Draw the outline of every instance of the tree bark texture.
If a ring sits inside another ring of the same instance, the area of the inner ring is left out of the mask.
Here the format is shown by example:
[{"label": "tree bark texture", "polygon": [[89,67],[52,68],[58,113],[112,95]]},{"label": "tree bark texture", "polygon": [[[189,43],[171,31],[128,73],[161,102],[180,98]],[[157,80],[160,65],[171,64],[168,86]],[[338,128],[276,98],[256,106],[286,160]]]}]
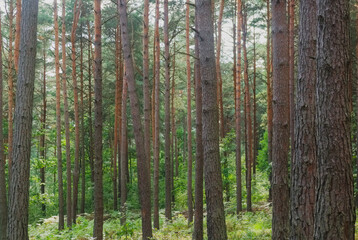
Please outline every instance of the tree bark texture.
[{"label": "tree bark texture", "polygon": [[204,171],[207,208],[207,227],[208,239],[227,239],[225,220],[225,215],[223,201],[223,196],[221,170],[220,162],[219,143],[219,129],[218,122],[219,118],[217,101],[217,83],[215,63],[214,42],[214,34],[211,4],[211,0],[197,0],[197,13],[199,17],[197,22],[200,39],[199,43],[200,65],[200,73],[202,78],[203,104],[203,133],[204,159]]},{"label": "tree bark texture", "polygon": [[273,49],[273,119],[272,154],[272,193],[273,207],[272,230],[272,239],[287,239],[289,236],[289,200],[288,163],[289,141],[290,134],[289,123],[289,63],[288,40],[288,32],[286,8],[286,0],[272,0],[272,27]]},{"label": "tree bark texture", "polygon": [[318,0],[317,5],[318,20],[317,53],[316,118],[317,128],[316,127],[317,154],[317,170],[314,239],[354,239],[354,228],[355,216],[353,194],[352,153],[350,134],[350,119],[349,78],[349,64],[350,60],[349,35],[349,0],[332,1],[326,0]]},{"label": "tree bark texture", "polygon": [[128,156],[127,149],[127,99],[128,87],[127,80],[128,79],[124,78],[122,98],[121,101],[122,116],[121,127],[121,145],[120,149],[121,155],[120,159],[121,159],[120,175],[121,179],[120,184],[121,182],[121,211],[122,215],[121,220],[121,224],[124,225],[126,220],[126,212],[127,190],[127,169],[126,165],[128,165],[127,162],[127,154]]},{"label": "tree bark texture", "polygon": [[9,47],[8,54],[8,163],[9,175],[9,179],[11,179],[12,162],[13,134],[13,125],[14,103],[14,84],[13,80],[14,76],[13,71],[13,10],[13,0],[10,0],[9,3],[9,44],[8,49]]},{"label": "tree bark texture", "polygon": [[291,210],[290,225],[291,228],[290,239],[313,239],[314,227],[315,182],[316,180],[316,159],[315,114],[316,69],[316,61],[317,19],[316,20],[317,7],[316,2],[308,0],[301,0],[300,5],[300,23],[299,42],[297,92],[295,124],[295,146],[294,157],[291,168],[291,199],[290,206]]},{"label": "tree bark texture", "polygon": [[21,21],[21,17],[22,7],[21,0],[16,0],[16,23],[15,36],[14,55],[14,63],[16,71],[17,73],[18,71],[18,66],[19,54],[20,38],[21,30],[20,32]]},{"label": "tree bark texture", "polygon": [[14,160],[12,164],[9,193],[8,224],[8,240],[28,239],[28,218],[29,196],[29,189],[30,161],[32,122],[34,87],[35,75],[36,51],[37,29],[38,0],[29,0],[23,2],[23,14],[21,24],[21,35],[19,65],[17,84],[16,103],[14,129],[14,143],[12,155]]}]

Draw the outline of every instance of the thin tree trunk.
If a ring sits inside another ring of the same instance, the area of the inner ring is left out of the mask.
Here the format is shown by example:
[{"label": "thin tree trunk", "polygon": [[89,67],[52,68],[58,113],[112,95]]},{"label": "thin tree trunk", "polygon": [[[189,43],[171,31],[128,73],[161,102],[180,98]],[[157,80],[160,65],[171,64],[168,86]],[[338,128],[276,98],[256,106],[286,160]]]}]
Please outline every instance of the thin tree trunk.
[{"label": "thin tree trunk", "polygon": [[159,123],[160,118],[159,111],[159,104],[160,97],[159,99],[160,75],[160,47],[159,24],[160,12],[159,10],[160,0],[156,0],[156,6],[155,29],[155,73],[154,96],[154,131],[154,153],[153,151],[154,159],[154,183],[153,181],[154,187],[154,228],[159,229],[159,151],[160,153],[159,130],[160,132]]},{"label": "thin tree trunk", "polygon": [[188,156],[188,169],[187,192],[188,198],[187,202],[188,206],[188,223],[191,223],[193,220],[193,210],[192,187],[192,143],[191,120],[191,76],[190,53],[190,43],[189,38],[190,20],[190,0],[187,0],[186,9],[186,61],[187,83],[187,128],[188,134],[187,138]]},{"label": "thin tree trunk", "polygon": [[58,183],[59,207],[59,230],[64,230],[64,206],[63,185],[62,161],[62,153],[61,122],[61,88],[60,71],[59,48],[59,36],[58,15],[58,11],[57,0],[54,0],[54,19],[55,41],[55,62],[56,84],[56,147],[57,161]]},{"label": "thin tree trunk", "polygon": [[93,155],[94,157],[93,148],[94,148],[93,143],[93,137],[92,110],[92,81],[91,83],[92,77],[92,71],[93,67],[92,58],[92,42],[91,31],[89,21],[87,22],[88,34],[88,117],[89,137],[89,160],[91,172],[91,178],[92,184],[94,181],[94,170]]},{"label": "thin tree trunk", "polygon": [[256,40],[255,29],[254,27],[254,31],[253,56],[253,160],[252,164],[253,170],[253,177],[255,177],[256,171],[256,164],[257,159],[258,147],[259,142],[258,135],[257,115],[257,109],[256,90]]},{"label": "thin tree trunk", "polygon": [[3,52],[2,45],[1,20],[1,13],[0,15],[0,240],[6,240],[7,238],[7,201],[6,190],[5,167],[5,162],[4,147],[3,124],[3,77],[2,70],[3,72],[2,50]]},{"label": "thin tree trunk", "polygon": [[65,17],[65,6],[66,0],[62,0],[62,85],[63,89],[64,107],[65,126],[66,144],[66,164],[67,186],[66,206],[67,210],[67,227],[71,229],[72,223],[72,200],[71,179],[71,161],[70,150],[71,152],[70,143],[69,118],[68,101],[67,88],[66,65],[66,40]]},{"label": "thin tree trunk", "polygon": [[244,19],[243,26],[243,40],[244,62],[244,70],[245,92],[245,104],[246,108],[245,113],[246,129],[246,134],[247,156],[247,177],[246,181],[247,195],[247,211],[252,211],[251,192],[252,169],[253,155],[253,149],[252,145],[253,141],[252,134],[252,125],[251,112],[250,89],[248,75],[248,67],[247,48],[246,44],[247,40],[247,10],[245,9]]},{"label": "thin tree trunk", "polygon": [[[202,127],[202,88],[200,72],[200,67],[199,56],[200,58],[199,49],[199,37],[197,34],[195,37],[195,89],[196,113],[196,149],[195,182],[195,204],[194,221],[194,225],[193,240],[203,240],[203,177],[203,156]],[[195,15],[195,27],[197,28],[198,15],[196,10]]]},{"label": "thin tree trunk", "polygon": [[95,123],[94,140],[95,140],[94,147],[94,192],[94,204],[95,208],[94,213],[94,223],[93,234],[94,238],[99,240],[103,239],[103,181],[102,177],[103,173],[102,164],[103,166],[102,153],[102,130],[103,126],[102,107],[102,63],[101,20],[101,0],[94,0],[94,19],[95,17],[94,26],[95,31],[94,46],[94,76],[95,84],[94,88],[95,94],[95,101],[94,105],[95,119],[94,118]]},{"label": "thin tree trunk", "polygon": [[141,121],[138,97],[136,93],[136,85],[134,77],[134,69],[132,59],[130,41],[128,33],[127,7],[125,0],[119,0],[118,3],[121,27],[121,33],[124,59],[125,63],[126,75],[128,83],[128,91],[130,100],[132,117],[133,120],[135,143],[136,141],[137,157],[138,179],[139,195],[142,219],[142,232],[143,240],[147,240],[152,237],[151,215],[150,180],[149,172],[147,168],[148,164],[148,160],[146,156],[145,151],[142,147],[144,144],[144,140],[143,127]]},{"label": "thin tree trunk", "polygon": [[8,42],[9,40],[8,49],[9,47],[8,54],[8,159],[9,179],[11,179],[12,161],[13,129],[13,124],[14,102],[14,89],[13,76],[14,78],[13,69],[13,10],[13,0],[9,0],[9,37]]},{"label": "thin tree trunk", "polygon": [[[173,51],[172,66],[173,71],[172,72],[172,126],[173,146],[173,156],[174,156],[172,164],[174,165],[174,158],[175,160],[175,177],[179,177],[179,168],[178,149],[178,143],[176,125],[176,121],[175,114],[176,110],[175,105],[175,89],[176,83],[175,83],[176,63],[175,57],[176,51],[176,46],[174,41]],[[174,181],[174,176],[173,177],[172,179],[173,183],[173,190],[174,190]],[[173,171],[173,175],[174,175],[174,172]],[[173,194],[174,196],[174,191]]]},{"label": "thin tree trunk", "polygon": [[225,2],[225,0],[220,0],[220,7],[218,20],[217,25],[218,30],[217,28],[218,33],[217,37],[216,54],[216,66],[217,72],[218,92],[218,102],[219,106],[220,126],[220,137],[223,138],[225,137],[225,126],[224,117],[223,106],[222,85],[222,78],[220,62],[221,55],[222,25],[223,14]]},{"label": "thin tree trunk", "polygon": [[170,220],[172,219],[171,206],[171,196],[172,198],[171,189],[171,169],[170,146],[170,63],[169,40],[169,31],[168,26],[169,22],[168,11],[168,0],[164,0],[164,33],[165,55],[165,189],[166,187],[165,196],[165,215],[166,219]]},{"label": "thin tree trunk", "polygon": [[204,168],[207,209],[207,229],[208,239],[227,239],[224,208],[223,201],[222,183],[219,148],[219,129],[218,122],[219,118],[218,114],[217,95],[217,84],[215,63],[214,42],[214,35],[213,24],[210,0],[197,0],[197,13],[199,17],[197,21],[199,34],[201,38],[199,42],[200,64],[200,72],[202,79],[204,79],[202,87],[203,95],[203,128],[204,164]]},{"label": "thin tree trunk", "polygon": [[20,34],[21,16],[21,0],[16,0],[16,25],[15,38],[14,55],[14,63],[16,71],[17,73],[18,71],[18,66],[19,54],[20,38]]},{"label": "thin tree trunk", "polygon": [[31,149],[32,116],[35,74],[36,52],[37,28],[38,0],[29,0],[23,2],[23,15],[21,23],[21,51],[19,59],[19,68],[17,84],[16,107],[14,117],[15,121],[13,155],[12,171],[9,191],[8,236],[8,240],[28,239],[28,218],[29,196],[30,159]]},{"label": "thin tree trunk", "polygon": [[352,157],[351,138],[351,130],[350,126],[351,122],[349,90],[350,41],[349,34],[349,0],[343,0],[335,1],[334,5],[325,1],[318,0],[317,9],[318,18],[317,33],[317,69],[316,102],[316,112],[317,170],[315,214],[314,229],[314,239],[354,239],[354,230],[355,218],[353,188]]},{"label": "thin tree trunk", "polygon": [[291,166],[291,199],[290,203],[291,213],[290,223],[291,231],[291,239],[301,239],[314,240],[314,215],[315,193],[316,169],[316,141],[315,134],[316,130],[315,121],[315,102],[316,80],[316,58],[311,58],[316,55],[317,23],[316,15],[317,13],[317,6],[315,1],[305,0],[300,1],[300,29],[306,29],[299,32],[299,42],[297,90],[295,125],[295,147],[293,163]]},{"label": "thin tree trunk", "polygon": [[41,191],[42,201],[43,201],[42,206],[42,213],[45,218],[46,214],[46,206],[44,202],[45,198],[44,196],[45,192],[45,165],[44,167],[46,160],[45,152],[46,154],[45,147],[45,140],[46,134],[45,136],[46,126],[46,107],[47,103],[46,102],[46,58],[45,41],[43,44],[43,83],[42,90],[43,106],[41,120],[41,126],[40,147],[40,157],[42,160],[44,165],[40,168]]},{"label": "thin tree trunk", "polygon": [[78,89],[76,70],[76,47],[75,49],[76,33],[77,27],[81,10],[82,0],[76,0],[74,4],[74,8],[73,13],[74,13],[72,29],[71,30],[71,49],[72,71],[73,92],[74,94],[74,105],[75,127],[75,159],[74,164],[75,162],[73,177],[73,207],[72,211],[73,223],[76,224],[77,209],[78,195],[79,171],[79,165],[80,143],[80,127],[79,112]]},{"label": "thin tree trunk", "polygon": [[[119,24],[118,22],[119,40],[117,44],[118,44],[119,53],[118,51],[119,75],[120,82],[119,89],[119,94],[120,92],[119,99],[119,116],[118,137],[119,141],[118,148],[118,152],[121,152],[121,142],[124,140],[121,140],[122,132],[122,118],[123,114],[126,114],[126,112],[123,113],[122,108],[122,99],[124,80],[123,74],[124,70],[124,67],[122,55],[121,38],[121,34]],[[121,194],[121,156],[122,155],[118,154],[118,195],[120,198]]]},{"label": "thin tree trunk", "polygon": [[150,131],[151,105],[149,89],[149,33],[148,35],[149,29],[149,0],[144,0],[144,11],[143,16],[144,20],[143,25],[143,88],[144,110],[144,131],[145,147],[146,155],[148,159],[148,170],[150,174],[150,168],[151,164],[150,159],[151,159],[150,142],[151,141],[150,136]]},{"label": "thin tree trunk", "polygon": [[128,156],[127,149],[127,93],[128,89],[127,82],[126,78],[124,78],[122,98],[121,101],[122,116],[121,129],[121,145],[120,149],[121,155],[120,160],[121,158],[121,211],[122,215],[121,220],[121,224],[124,225],[126,221],[126,212],[127,190],[127,170],[126,165],[128,165],[127,160],[127,154]]},{"label": "thin tree trunk", "polygon": [[81,200],[80,213],[84,213],[85,211],[85,198],[86,182],[86,178],[85,173],[86,175],[85,152],[85,146],[84,148],[85,136],[84,115],[84,83],[83,56],[83,50],[82,23],[81,25],[81,29],[80,50],[80,107],[81,129],[81,143],[80,147],[81,161],[81,192]]},{"label": "thin tree trunk", "polygon": [[237,59],[236,63],[235,96],[235,116],[236,148],[236,195],[237,207],[236,205],[237,214],[242,211],[242,194],[241,171],[241,70],[242,72],[241,65],[241,42],[242,20],[242,4],[241,0],[238,0],[237,9]]},{"label": "thin tree trunk", "polygon": [[286,8],[286,0],[282,1],[272,1],[272,27],[273,49],[273,117],[272,155],[272,171],[273,175],[272,180],[273,215],[272,222],[272,239],[287,239],[289,236],[289,197],[288,174],[288,164],[289,142],[290,133],[289,124],[289,63],[288,40],[288,32]]}]

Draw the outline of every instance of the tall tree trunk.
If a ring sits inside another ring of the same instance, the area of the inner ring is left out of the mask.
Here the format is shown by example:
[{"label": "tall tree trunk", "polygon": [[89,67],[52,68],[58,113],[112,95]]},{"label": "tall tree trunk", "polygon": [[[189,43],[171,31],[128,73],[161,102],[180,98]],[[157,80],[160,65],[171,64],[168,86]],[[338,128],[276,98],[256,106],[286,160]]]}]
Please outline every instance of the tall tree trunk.
[{"label": "tall tree trunk", "polygon": [[75,127],[75,163],[73,177],[73,207],[72,211],[73,223],[76,224],[77,207],[78,197],[79,170],[79,166],[80,144],[80,129],[79,112],[78,89],[76,70],[76,49],[75,45],[76,39],[76,32],[80,14],[82,1],[80,0],[76,0],[74,4],[74,8],[73,13],[74,13],[72,29],[71,30],[71,49],[72,71],[73,92],[74,94],[74,105]]},{"label": "tall tree trunk", "polygon": [[236,205],[237,214],[242,211],[242,194],[241,171],[241,70],[242,72],[241,65],[241,42],[242,20],[242,4],[241,0],[238,0],[237,9],[237,55],[236,68],[235,91],[235,117],[236,149],[236,195],[237,207]]},{"label": "tall tree trunk", "polygon": [[288,3],[289,25],[289,87],[290,109],[290,135],[291,157],[291,165],[293,162],[295,149],[295,145],[294,141],[295,137],[294,133],[295,111],[295,98],[294,100],[295,94],[294,96],[295,88],[295,79],[294,81],[295,73],[294,75],[295,67],[294,63],[295,61],[295,53],[294,46],[295,30],[294,26],[295,16],[295,0],[289,0]]},{"label": "tall tree trunk", "polygon": [[89,137],[89,160],[91,172],[91,178],[92,184],[94,181],[94,168],[93,157],[94,155],[93,150],[94,146],[93,139],[93,134],[92,113],[92,71],[93,67],[92,56],[93,58],[92,42],[91,31],[89,21],[87,22],[88,34],[88,117]]},{"label": "tall tree trunk", "polygon": [[272,180],[273,215],[272,222],[272,239],[287,239],[289,236],[289,197],[288,174],[288,163],[289,141],[290,134],[289,123],[289,63],[288,40],[288,32],[286,8],[286,0],[280,1],[272,0],[272,27],[273,49],[273,115],[272,158],[272,171],[273,175]]},{"label": "tall tree trunk", "polygon": [[255,178],[256,170],[257,158],[259,141],[258,134],[257,115],[257,109],[256,90],[256,41],[255,29],[254,27],[253,46],[253,160],[252,164],[253,170],[253,174]]},{"label": "tall tree trunk", "polygon": [[253,155],[253,149],[252,145],[253,141],[252,134],[252,125],[251,112],[250,89],[248,75],[248,67],[247,48],[246,44],[247,40],[247,10],[245,9],[244,19],[243,26],[243,40],[244,62],[244,70],[245,92],[245,104],[246,108],[245,112],[246,130],[247,157],[247,177],[246,181],[247,195],[247,211],[252,211],[251,192],[252,169]]},{"label": "tall tree trunk", "polygon": [[66,65],[66,40],[65,17],[65,6],[66,0],[62,0],[62,85],[63,89],[64,107],[65,128],[66,144],[66,164],[67,186],[66,206],[67,214],[67,227],[71,229],[72,223],[72,200],[71,179],[71,161],[70,150],[71,152],[70,141],[69,118],[68,100],[67,89]]},{"label": "tall tree trunk", "polygon": [[6,189],[5,166],[5,162],[4,147],[3,124],[3,71],[2,53],[3,51],[2,46],[1,19],[1,13],[0,15],[0,240],[6,240],[7,238],[7,202]]},{"label": "tall tree trunk", "polygon": [[159,133],[160,129],[159,124],[160,117],[159,112],[160,111],[159,106],[159,100],[160,100],[159,96],[160,90],[159,92],[160,80],[160,46],[159,25],[160,13],[159,9],[160,1],[156,0],[156,4],[155,31],[154,42],[155,40],[155,73],[154,96],[154,106],[153,104],[154,110],[154,147],[153,151],[154,159],[154,183],[153,181],[154,187],[154,228],[159,229],[159,158],[160,148]]},{"label": "tall tree trunk", "polygon": [[45,165],[46,159],[45,140],[46,134],[45,136],[46,126],[46,104],[47,106],[46,99],[46,59],[45,40],[43,43],[43,77],[42,90],[43,106],[41,120],[41,126],[40,147],[40,159],[42,159],[43,165],[40,169],[41,190],[41,197],[43,202],[42,205],[42,213],[44,217],[46,216],[46,212],[45,197],[44,198],[45,190]]},{"label": "tall tree trunk", "polygon": [[[199,49],[199,37],[197,34],[195,37],[195,89],[196,113],[196,149],[195,182],[195,202],[194,221],[194,225],[193,240],[203,240],[203,177],[203,156],[202,127],[202,88],[200,72],[200,67],[199,56],[200,58]],[[196,10],[195,12],[195,26],[197,29],[197,22],[199,17]]]},{"label": "tall tree trunk", "polygon": [[171,196],[172,198],[171,189],[171,169],[170,146],[170,63],[169,40],[169,31],[168,26],[169,22],[168,11],[168,0],[164,0],[164,33],[165,55],[165,189],[166,187],[165,196],[165,215],[166,219],[170,220],[172,219],[171,206]]},{"label": "tall tree trunk", "polygon": [[17,83],[16,105],[15,114],[14,143],[12,155],[14,160],[12,164],[9,193],[8,234],[8,240],[28,239],[28,217],[29,195],[30,158],[31,150],[32,117],[35,74],[36,52],[37,28],[38,0],[29,0],[23,2],[23,16],[21,22],[21,50],[19,60],[19,69]]},{"label": "tall tree trunk", "polygon": [[127,170],[126,165],[128,165],[127,160],[127,154],[128,156],[127,149],[127,95],[128,87],[126,78],[124,78],[123,89],[122,88],[123,94],[122,92],[121,107],[122,111],[121,132],[121,145],[120,149],[121,155],[120,160],[121,158],[121,175],[120,173],[121,179],[121,211],[122,213],[121,224],[124,225],[126,221],[126,212],[127,190]]},{"label": "tall tree trunk", "polygon": [[217,28],[218,33],[217,37],[216,54],[216,66],[217,72],[218,92],[218,101],[219,107],[220,127],[220,137],[224,139],[225,133],[225,126],[224,117],[223,106],[222,85],[222,78],[220,62],[221,55],[222,25],[223,14],[224,10],[225,0],[220,0],[220,7],[217,25],[218,30]]},{"label": "tall tree trunk", "polygon": [[[358,33],[358,10],[358,5],[356,5],[356,34],[357,32]],[[358,66],[358,41],[356,39],[356,66]],[[357,78],[356,91],[356,95],[357,97],[358,95],[358,70],[356,70]],[[355,198],[355,205],[357,208],[358,204],[358,193],[357,191]],[[358,97],[356,99],[357,102],[356,107],[356,116],[358,116]],[[358,130],[356,133],[356,146],[358,146]],[[358,177],[357,175],[356,182],[356,187],[358,190]],[[358,170],[358,158],[356,158],[356,167]],[[358,127],[358,117],[356,119],[356,124]],[[358,156],[358,147],[356,150],[356,156]],[[358,35],[357,34],[357,38],[358,39]]]},{"label": "tall tree trunk", "polygon": [[316,132],[315,121],[315,102],[316,80],[316,58],[311,57],[316,55],[317,23],[316,15],[317,11],[317,6],[315,1],[305,0],[300,1],[300,13],[299,29],[306,29],[299,32],[299,50],[297,88],[297,92],[295,124],[295,148],[291,174],[291,219],[290,223],[291,231],[291,239],[301,239],[314,240],[314,215],[316,168],[316,139],[314,133]]},{"label": "tall tree trunk", "polygon": [[192,142],[191,119],[191,76],[190,53],[190,43],[189,39],[190,19],[190,0],[187,0],[186,9],[186,61],[187,83],[187,128],[188,134],[187,138],[188,156],[188,172],[187,189],[188,201],[187,199],[188,207],[188,223],[191,223],[193,220],[193,210],[192,187]]},{"label": "tall tree trunk", "polygon": [[[175,83],[176,63],[175,57],[176,51],[176,46],[174,41],[173,51],[172,66],[173,71],[172,72],[172,99],[171,97],[172,103],[172,130],[173,146],[173,150],[172,148],[173,154],[173,160],[172,164],[174,169],[174,160],[175,162],[175,177],[179,177],[179,168],[178,149],[178,143],[176,125],[176,121],[175,114],[176,110],[175,105],[175,88],[176,84]],[[173,183],[173,190],[174,190],[174,170],[172,179]],[[174,195],[174,191],[173,191],[173,195]]]},{"label": "tall tree trunk", "polygon": [[[272,81],[271,77],[272,71],[271,72],[272,66],[272,61],[271,57],[272,53],[271,49],[272,45],[272,39],[270,36],[271,31],[270,29],[271,23],[270,4],[270,0],[266,0],[267,8],[267,29],[266,56],[266,76],[267,98],[267,121],[268,143],[268,163],[271,164],[272,162],[272,138],[273,130],[272,132],[273,120],[272,95]],[[272,201],[272,168],[269,174],[269,180],[270,184],[268,201]]]},{"label": "tall tree trunk", "polygon": [[197,0],[198,22],[198,31],[201,38],[199,42],[200,66],[200,72],[202,79],[204,79],[202,87],[203,95],[203,128],[204,164],[204,170],[207,206],[207,225],[208,239],[227,239],[225,220],[225,215],[223,201],[222,182],[220,161],[219,144],[218,108],[217,101],[217,84],[215,63],[214,42],[214,35],[213,24],[210,0]]},{"label": "tall tree trunk", "polygon": [[64,230],[64,206],[63,185],[62,161],[62,153],[61,122],[61,88],[60,71],[59,48],[59,36],[58,15],[58,11],[57,0],[54,0],[54,19],[55,41],[55,62],[56,84],[56,147],[57,161],[58,183],[59,209],[59,230]]},{"label": "tall tree trunk", "polygon": [[150,137],[150,133],[151,109],[150,111],[151,105],[149,88],[149,33],[148,35],[149,29],[149,0],[144,0],[144,11],[143,16],[144,20],[143,25],[143,89],[144,111],[144,133],[145,147],[146,155],[148,159],[148,170],[150,174],[150,168],[151,164],[150,160],[151,158],[150,143],[151,140]]},{"label": "tall tree trunk", "polygon": [[130,101],[134,130],[134,134],[137,152],[137,158],[138,178],[139,196],[141,208],[142,222],[142,230],[143,240],[146,240],[152,237],[151,215],[150,180],[150,176],[147,167],[148,165],[145,151],[142,147],[144,144],[144,140],[143,127],[141,121],[138,97],[136,93],[136,85],[134,77],[134,69],[132,59],[130,41],[128,33],[127,8],[126,0],[119,0],[118,2],[120,18],[123,53],[125,64],[125,71],[128,83],[128,90]]},{"label": "tall tree trunk", "polygon": [[317,57],[316,116],[317,165],[316,195],[314,231],[314,239],[354,239],[354,231],[355,213],[354,209],[352,159],[350,119],[349,78],[350,47],[349,32],[349,0],[343,0],[336,1],[334,7],[329,2],[318,0],[317,9],[318,16]]},{"label": "tall tree trunk", "polygon": [[102,62],[101,19],[101,0],[94,0],[94,27],[95,31],[94,46],[94,76],[95,84],[94,88],[95,96],[94,110],[95,114],[95,120],[94,138],[95,142],[94,147],[94,192],[94,204],[95,208],[94,217],[94,223],[93,234],[94,238],[99,240],[103,239],[103,181],[102,177],[103,173],[102,164],[103,166],[102,153],[102,130],[103,126],[102,105]]},{"label": "tall tree trunk", "polygon": [[16,0],[16,23],[15,38],[14,55],[14,63],[16,71],[17,73],[18,71],[18,62],[19,58],[20,34],[21,16],[21,0]]},{"label": "tall tree trunk", "polygon": [[13,128],[13,124],[14,102],[14,88],[13,77],[14,77],[13,70],[13,10],[13,0],[9,0],[9,37],[8,42],[9,40],[8,49],[9,47],[8,54],[8,159],[9,179],[11,179],[12,162]]},{"label": "tall tree trunk", "polygon": [[85,136],[84,115],[84,77],[83,56],[83,43],[82,30],[83,28],[81,23],[81,29],[80,50],[80,107],[81,129],[81,143],[80,147],[81,163],[81,200],[80,213],[84,213],[85,211],[85,202],[86,178],[85,173],[86,175],[85,152],[85,146],[84,148]]}]

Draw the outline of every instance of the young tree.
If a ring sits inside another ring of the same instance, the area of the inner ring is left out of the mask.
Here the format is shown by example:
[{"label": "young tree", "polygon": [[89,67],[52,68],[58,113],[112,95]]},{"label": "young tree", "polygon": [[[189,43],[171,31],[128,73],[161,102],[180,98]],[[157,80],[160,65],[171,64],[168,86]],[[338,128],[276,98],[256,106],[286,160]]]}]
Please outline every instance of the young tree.
[{"label": "young tree", "polygon": [[166,187],[165,196],[165,215],[168,220],[171,220],[172,216],[171,211],[171,199],[172,195],[171,191],[171,169],[170,146],[170,63],[169,40],[169,31],[168,26],[169,22],[168,13],[168,0],[164,0],[164,33],[165,55],[165,189]]},{"label": "young tree", "polygon": [[349,28],[349,0],[343,0],[335,1],[335,4],[322,0],[318,0],[317,5],[318,22],[317,29],[317,74],[316,97],[316,112],[317,169],[316,194],[314,230],[314,239],[354,239],[354,230],[355,214],[354,209],[353,186],[352,159],[350,119],[349,76],[350,49]]},{"label": "young tree", "polygon": [[217,101],[217,86],[215,62],[214,43],[214,35],[212,14],[211,5],[211,0],[196,0],[198,17],[198,30],[201,41],[199,41],[200,74],[203,80],[202,88],[203,94],[203,130],[204,162],[204,169],[207,210],[207,223],[208,239],[227,239],[225,220],[225,215],[223,201],[222,182],[220,161],[219,144],[218,108]]},{"label": "young tree", "polygon": [[143,239],[147,240],[152,237],[151,215],[150,180],[150,176],[147,167],[148,166],[147,159],[144,148],[144,140],[143,127],[140,118],[140,113],[138,97],[136,93],[136,85],[134,77],[134,68],[132,60],[131,47],[128,32],[127,9],[127,4],[125,0],[119,0],[118,3],[120,19],[123,51],[125,66],[125,72],[128,83],[128,90],[130,101],[134,130],[134,134],[137,152],[138,183],[140,204],[141,204],[142,228]]},{"label": "young tree", "polygon": [[67,88],[66,65],[66,35],[65,14],[66,0],[62,0],[62,86],[63,90],[64,108],[65,129],[66,145],[66,164],[67,186],[66,202],[67,220],[67,227],[71,228],[72,224],[72,205],[71,174],[71,155],[70,138],[69,115],[68,101]]},{"label": "young tree", "polygon": [[74,94],[74,105],[75,127],[75,163],[73,177],[73,194],[72,211],[73,223],[76,224],[77,208],[79,177],[79,165],[80,143],[80,129],[79,112],[78,89],[76,69],[76,48],[75,44],[76,40],[76,32],[80,15],[82,2],[81,0],[76,0],[74,4],[73,17],[73,23],[71,31],[71,49],[72,71],[73,92]]},{"label": "young tree", "polygon": [[21,22],[21,41],[20,45],[21,49],[19,60],[19,69],[17,82],[16,105],[14,122],[15,126],[14,131],[14,143],[12,155],[13,156],[12,171],[10,182],[11,182],[9,190],[8,237],[9,240],[28,239],[28,217],[29,195],[30,156],[31,150],[31,141],[32,119],[35,74],[36,52],[37,28],[38,0],[29,0],[23,2],[23,14]]},{"label": "young tree", "polygon": [[316,130],[315,123],[315,110],[316,72],[316,59],[311,56],[316,56],[317,22],[316,17],[317,9],[316,2],[308,0],[302,0],[300,3],[300,17],[299,48],[297,88],[296,113],[295,124],[295,146],[294,157],[291,169],[291,199],[290,203],[291,219],[290,223],[292,239],[313,239],[314,227],[314,212],[316,168],[316,139],[314,134]]},{"label": "young tree", "polygon": [[241,42],[242,20],[242,4],[241,0],[238,0],[237,7],[237,28],[236,32],[237,34],[237,53],[236,68],[235,91],[234,95],[235,97],[235,117],[236,149],[236,195],[237,207],[236,205],[237,214],[242,211],[242,194],[241,171],[241,70],[242,72],[241,65]]},{"label": "young tree", "polygon": [[286,8],[286,0],[281,1],[272,1],[272,27],[273,49],[273,115],[272,158],[272,193],[273,207],[272,230],[272,239],[287,239],[289,236],[289,197],[288,174],[288,163],[289,141],[290,134],[289,123],[289,65],[288,42],[288,32]]},{"label": "young tree", "polygon": [[192,194],[192,142],[191,119],[191,76],[190,53],[190,43],[189,39],[190,19],[190,0],[187,0],[186,3],[186,62],[187,84],[187,128],[188,134],[187,138],[188,156],[188,162],[187,160],[188,166],[187,189],[188,199],[187,201],[188,205],[188,223],[191,223],[193,220],[193,206],[192,201],[193,203]]},{"label": "young tree", "polygon": [[95,209],[93,234],[94,238],[99,240],[103,239],[103,181],[102,177],[103,173],[102,167],[103,163],[102,156],[102,151],[103,147],[102,142],[102,130],[103,126],[102,105],[102,63],[101,20],[101,0],[94,0],[94,27],[95,31],[94,46],[94,76],[95,84],[94,88],[95,94],[95,101],[94,106],[95,118],[94,141],[95,139],[94,150],[94,203]]},{"label": "young tree", "polygon": [[63,186],[62,162],[62,145],[61,140],[62,142],[61,133],[61,92],[60,71],[59,48],[59,34],[58,17],[58,13],[57,0],[54,0],[54,21],[55,43],[55,62],[56,84],[56,142],[57,164],[58,184],[59,206],[59,230],[64,229],[64,207]]},{"label": "young tree", "polygon": [[3,96],[3,76],[2,72],[3,70],[2,53],[3,49],[2,48],[3,44],[2,46],[1,17],[1,13],[0,16],[0,117],[0,172],[0,240],[6,240],[7,238],[7,203],[6,190],[5,167],[5,166],[4,143],[3,141],[4,139],[3,132]]}]

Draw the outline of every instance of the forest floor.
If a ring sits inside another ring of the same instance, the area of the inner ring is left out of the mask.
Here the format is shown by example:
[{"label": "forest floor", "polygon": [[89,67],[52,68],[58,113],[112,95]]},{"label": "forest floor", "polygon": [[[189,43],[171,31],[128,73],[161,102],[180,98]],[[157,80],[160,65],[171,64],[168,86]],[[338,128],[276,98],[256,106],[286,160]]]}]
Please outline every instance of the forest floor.
[{"label": "forest floor", "polygon": [[[254,212],[243,212],[237,217],[234,213],[235,207],[233,203],[229,202],[225,204],[226,214],[226,220],[228,239],[271,239],[271,208],[269,203],[265,202],[261,202],[253,206]],[[93,216],[89,214],[77,217],[77,224],[72,227],[72,230],[66,229],[61,232],[57,230],[58,224],[58,217],[53,217],[42,220],[42,223],[31,225],[29,231],[30,239],[46,239],[50,240],[59,239],[73,239],[80,240],[91,239],[93,226]],[[120,224],[120,216],[118,212],[114,212],[105,216],[104,231],[105,239],[141,239],[141,222],[139,214],[135,213],[127,216],[127,222],[124,226]],[[193,224],[188,225],[188,223],[185,212],[173,211],[173,221],[165,223],[164,212],[160,212],[160,229],[153,232],[153,239],[176,240],[191,239],[193,228]],[[206,237],[206,229],[204,228],[205,239]],[[204,227],[206,224],[204,215],[204,217]]]}]

